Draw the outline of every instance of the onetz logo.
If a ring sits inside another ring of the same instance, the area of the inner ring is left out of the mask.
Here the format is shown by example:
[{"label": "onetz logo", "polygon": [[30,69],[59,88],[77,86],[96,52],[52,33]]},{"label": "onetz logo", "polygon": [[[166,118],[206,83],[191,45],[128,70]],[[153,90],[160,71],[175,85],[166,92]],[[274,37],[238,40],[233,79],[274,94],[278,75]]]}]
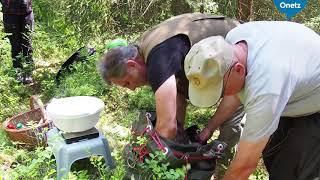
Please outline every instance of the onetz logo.
[{"label": "onetz logo", "polygon": [[281,2],[280,4],[280,8],[283,8],[281,9],[286,8],[301,8],[301,4],[297,3],[291,4],[286,4],[285,2]]},{"label": "onetz logo", "polygon": [[286,16],[288,20],[289,20],[298,13],[301,12],[306,5],[307,4],[307,0],[274,0],[274,3],[280,13],[284,13]]}]

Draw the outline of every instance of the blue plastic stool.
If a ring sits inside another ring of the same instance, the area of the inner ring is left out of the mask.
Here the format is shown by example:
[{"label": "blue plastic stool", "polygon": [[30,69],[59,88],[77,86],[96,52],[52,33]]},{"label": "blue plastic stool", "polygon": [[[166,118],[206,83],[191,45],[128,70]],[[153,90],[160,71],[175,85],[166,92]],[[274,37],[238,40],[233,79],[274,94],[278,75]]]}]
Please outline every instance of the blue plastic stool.
[{"label": "blue plastic stool", "polygon": [[48,145],[52,148],[56,161],[57,167],[57,179],[59,180],[63,177],[67,177],[70,170],[71,166],[75,161],[85,158],[87,158],[93,155],[102,155],[104,158],[106,163],[112,170],[115,166],[112,159],[108,142],[101,132],[99,130],[99,137],[70,144],[66,144],[66,143],[62,136],[56,127],[55,127],[47,132],[47,141]]}]

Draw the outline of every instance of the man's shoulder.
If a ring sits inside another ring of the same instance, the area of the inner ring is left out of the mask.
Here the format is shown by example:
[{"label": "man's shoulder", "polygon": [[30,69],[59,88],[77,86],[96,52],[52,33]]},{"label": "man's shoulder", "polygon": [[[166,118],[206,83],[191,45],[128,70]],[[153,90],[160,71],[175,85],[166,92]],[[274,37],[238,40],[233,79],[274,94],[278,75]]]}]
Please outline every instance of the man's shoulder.
[{"label": "man's shoulder", "polygon": [[161,54],[170,54],[179,53],[181,52],[177,50],[190,49],[190,42],[187,36],[182,34],[178,34],[178,35],[172,37],[166,40],[154,47],[151,51],[149,55],[149,57],[154,57],[153,54],[158,54],[160,50],[161,52]]}]

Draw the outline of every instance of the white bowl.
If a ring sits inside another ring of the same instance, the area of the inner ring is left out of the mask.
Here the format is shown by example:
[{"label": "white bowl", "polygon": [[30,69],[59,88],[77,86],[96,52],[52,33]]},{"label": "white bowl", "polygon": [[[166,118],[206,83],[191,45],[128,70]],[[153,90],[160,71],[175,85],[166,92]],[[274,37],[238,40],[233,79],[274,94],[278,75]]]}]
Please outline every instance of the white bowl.
[{"label": "white bowl", "polygon": [[48,117],[52,120],[53,124],[59,129],[65,132],[79,132],[88,130],[95,126],[99,120],[100,112],[104,109],[104,105],[103,101],[98,98],[90,96],[74,96],[70,97],[58,99],[54,99],[47,105],[46,109]]}]

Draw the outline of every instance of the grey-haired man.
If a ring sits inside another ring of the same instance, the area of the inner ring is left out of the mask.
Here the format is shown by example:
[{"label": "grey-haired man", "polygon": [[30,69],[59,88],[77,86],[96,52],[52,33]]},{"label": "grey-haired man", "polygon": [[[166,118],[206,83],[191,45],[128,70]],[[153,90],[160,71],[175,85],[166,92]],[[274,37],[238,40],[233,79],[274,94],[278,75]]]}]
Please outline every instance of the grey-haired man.
[{"label": "grey-haired man", "polygon": [[[233,28],[239,24],[237,21],[220,16],[215,16],[198,13],[188,13],[171,18],[152,28],[141,36],[136,46],[131,45],[112,49],[106,53],[100,64],[100,70],[103,78],[107,81],[133,90],[138,87],[146,85],[150,85],[155,94],[157,118],[156,131],[163,137],[171,139],[175,139],[178,132],[183,130],[188,94],[188,81],[185,75],[183,65],[184,59],[193,44],[205,38],[216,35],[224,36]],[[210,123],[199,135],[199,140],[205,142],[210,138],[215,130],[220,126],[220,135],[219,139],[226,142],[232,147],[238,142],[241,131],[240,122],[244,114],[241,107],[237,110],[227,113],[218,109],[227,105],[223,100],[220,104]],[[228,122],[222,123],[227,118]]]}]

